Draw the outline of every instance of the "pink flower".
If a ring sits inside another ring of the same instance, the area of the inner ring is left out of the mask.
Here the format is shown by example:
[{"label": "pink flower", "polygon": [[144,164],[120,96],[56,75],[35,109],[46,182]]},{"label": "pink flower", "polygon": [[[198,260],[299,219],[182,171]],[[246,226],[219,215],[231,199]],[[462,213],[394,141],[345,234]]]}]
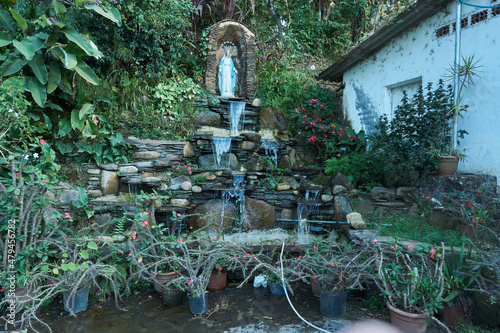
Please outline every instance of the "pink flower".
[{"label": "pink flower", "polygon": [[430,199],[430,196],[427,196],[426,199]]},{"label": "pink flower", "polygon": [[487,244],[487,249],[491,249],[492,248],[490,244]]},{"label": "pink flower", "polygon": [[313,249],[316,250],[316,245],[315,246],[314,244]]},{"label": "pink flower", "polygon": [[58,199],[55,199],[55,202],[58,202]]},{"label": "pink flower", "polygon": [[46,144],[46,141],[44,139],[40,139],[39,142],[39,143],[43,145],[44,144]]},{"label": "pink flower", "polygon": [[234,255],[235,259],[237,256],[238,255]]},{"label": "pink flower", "polygon": [[173,166],[171,167],[174,169],[177,167]]},{"label": "pink flower", "polygon": [[476,192],[480,194],[481,192],[481,190],[479,190]]},{"label": "pink flower", "polygon": [[408,245],[408,250],[413,250],[414,246],[413,248],[413,245]]},{"label": "pink flower", "polygon": [[65,214],[65,218],[66,218],[70,219],[71,217],[70,213],[66,212]]},{"label": "pink flower", "polygon": [[188,167],[187,169],[188,171],[191,170],[191,167]]},{"label": "pink flower", "polygon": [[252,258],[255,258],[255,256],[256,255],[252,254]]},{"label": "pink flower", "polygon": [[182,239],[178,239],[180,240],[178,241],[182,243],[184,241]]},{"label": "pink flower", "polygon": [[191,280],[187,283],[190,285],[194,282]]},{"label": "pink flower", "polygon": [[180,164],[180,161],[177,161],[177,164]]},{"label": "pink flower", "polygon": [[179,167],[175,168],[180,171],[180,168]]},{"label": "pink flower", "polygon": [[214,241],[218,241],[217,240],[216,236],[215,238],[213,238]]},{"label": "pink flower", "polygon": [[472,206],[472,205],[469,201],[467,204],[467,208],[473,207]]},{"label": "pink flower", "polygon": [[317,278],[316,275],[311,276],[314,278],[312,279],[316,279]]},{"label": "pink flower", "polygon": [[19,173],[17,172],[14,174],[17,176],[19,176]]},{"label": "pink flower", "polygon": [[4,292],[4,288],[2,288],[1,290],[0,288],[0,292]]},{"label": "pink flower", "polygon": [[150,193],[151,197],[152,196],[156,195],[154,193]]},{"label": "pink flower", "polygon": [[53,281],[51,281],[47,284],[52,285],[56,283]]},{"label": "pink flower", "polygon": [[142,226],[145,227],[147,224],[148,226],[148,220],[147,219],[143,222]]},{"label": "pink flower", "polygon": [[298,113],[299,113],[298,109],[295,109],[295,112]]},{"label": "pink flower", "polygon": [[43,180],[44,183],[47,183],[47,180]]},{"label": "pink flower", "polygon": [[132,256],[131,252],[129,252],[128,256]]},{"label": "pink flower", "polygon": [[302,257],[302,255],[298,255],[300,256],[297,258],[301,259]]},{"label": "pink flower", "polygon": [[431,258],[434,259],[434,256],[436,251],[433,247],[430,251],[431,255]]},{"label": "pink flower", "polygon": [[177,213],[177,217],[181,217],[181,214],[179,213]]},{"label": "pink flower", "polygon": [[219,266],[218,269],[220,271],[222,271],[222,267]]},{"label": "pink flower", "polygon": [[122,250],[120,248],[119,253],[122,254]]},{"label": "pink flower", "polygon": [[330,266],[335,267],[335,264],[334,263],[330,263]]},{"label": "pink flower", "polygon": [[200,216],[199,219],[202,219],[202,216]]},{"label": "pink flower", "polygon": [[295,247],[298,247],[298,244],[296,242]]},{"label": "pink flower", "polygon": [[377,242],[377,239],[375,239],[371,242],[374,244],[378,243]]},{"label": "pink flower", "polygon": [[191,170],[190,172],[189,170],[189,174],[192,174]]}]

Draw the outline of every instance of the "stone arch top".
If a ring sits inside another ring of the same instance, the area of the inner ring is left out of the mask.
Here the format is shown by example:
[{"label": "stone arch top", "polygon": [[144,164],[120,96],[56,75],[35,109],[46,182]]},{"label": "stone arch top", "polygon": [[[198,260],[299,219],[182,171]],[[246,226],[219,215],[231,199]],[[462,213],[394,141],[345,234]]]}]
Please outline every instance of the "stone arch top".
[{"label": "stone arch top", "polygon": [[245,26],[239,22],[231,20],[224,20],[211,26],[208,41],[210,48],[207,55],[205,79],[205,87],[209,93],[216,95],[220,95],[218,88],[218,66],[224,55],[223,49],[221,49],[221,45],[226,42],[230,42],[237,47],[232,53],[232,58],[235,66],[238,71],[238,77],[235,96],[251,100],[255,94],[256,88],[255,71],[256,67],[255,50],[255,35]]}]

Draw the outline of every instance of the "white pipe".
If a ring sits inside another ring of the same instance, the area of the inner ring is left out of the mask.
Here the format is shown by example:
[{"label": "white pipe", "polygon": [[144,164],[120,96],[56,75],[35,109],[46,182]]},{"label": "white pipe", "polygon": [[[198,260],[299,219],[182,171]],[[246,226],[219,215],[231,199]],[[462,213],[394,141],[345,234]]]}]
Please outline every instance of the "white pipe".
[{"label": "white pipe", "polygon": [[333,333],[322,328],[318,327],[304,319],[298,312],[294,307],[288,295],[286,284],[284,276],[283,261],[283,253],[285,244],[283,241],[282,246],[282,248],[280,256],[281,276],[283,288],[285,292],[285,295],[291,307],[297,316],[304,322],[308,325],[322,332],[329,333]]},{"label": "white pipe", "polygon": [[456,13],[455,36],[455,50],[454,73],[454,100],[455,108],[453,116],[453,122],[451,144],[451,149],[455,149],[457,145],[458,120],[459,104],[460,81],[459,80],[460,56],[461,50],[461,18],[462,6],[461,2],[458,0],[456,2]]}]

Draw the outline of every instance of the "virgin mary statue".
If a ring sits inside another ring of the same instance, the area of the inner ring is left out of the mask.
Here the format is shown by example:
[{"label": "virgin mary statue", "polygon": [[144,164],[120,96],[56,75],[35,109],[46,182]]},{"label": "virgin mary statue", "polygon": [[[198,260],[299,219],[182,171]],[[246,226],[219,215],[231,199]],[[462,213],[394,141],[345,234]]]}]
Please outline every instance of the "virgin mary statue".
[{"label": "virgin mary statue", "polygon": [[225,53],[219,65],[218,78],[218,86],[221,96],[226,98],[235,97],[234,95],[237,79],[237,70],[235,69],[233,61],[230,54],[230,47],[225,47]]}]

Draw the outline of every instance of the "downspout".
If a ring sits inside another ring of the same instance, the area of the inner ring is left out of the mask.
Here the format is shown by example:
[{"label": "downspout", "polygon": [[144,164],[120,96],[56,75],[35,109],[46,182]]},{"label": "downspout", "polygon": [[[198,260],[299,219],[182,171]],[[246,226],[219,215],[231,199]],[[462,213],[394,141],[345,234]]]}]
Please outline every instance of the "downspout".
[{"label": "downspout", "polygon": [[451,144],[451,150],[455,149],[457,145],[458,119],[459,106],[460,98],[459,94],[460,86],[459,76],[461,45],[461,24],[462,4],[460,0],[456,0],[456,13],[455,36],[455,50],[454,73],[454,101],[455,107],[453,117],[453,122]]}]

